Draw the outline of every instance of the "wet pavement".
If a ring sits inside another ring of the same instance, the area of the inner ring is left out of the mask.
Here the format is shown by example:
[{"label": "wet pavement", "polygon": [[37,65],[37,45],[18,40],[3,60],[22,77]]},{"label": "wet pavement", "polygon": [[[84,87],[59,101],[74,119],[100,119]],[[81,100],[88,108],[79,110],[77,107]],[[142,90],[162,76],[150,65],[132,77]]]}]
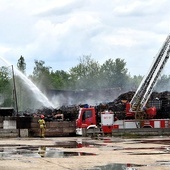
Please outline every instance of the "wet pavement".
[{"label": "wet pavement", "polygon": [[137,170],[139,166],[140,167],[144,165],[127,164],[115,163],[111,164],[110,164],[102,166],[96,166],[93,168],[89,170]]},{"label": "wet pavement", "polygon": [[7,138],[9,139],[1,138],[0,141],[0,170],[15,170],[22,169],[26,170],[31,168],[33,170],[38,168],[41,169],[48,169],[52,168],[61,170],[65,169],[72,170],[135,170],[146,170],[151,168],[155,170],[162,169],[170,169],[170,137],[165,137],[160,136],[156,137],[145,138],[135,139],[120,138],[110,137],[90,138],[74,137],[67,137],[45,138],[44,139],[38,138]]},{"label": "wet pavement", "polygon": [[11,147],[0,148],[0,158],[7,159],[17,158],[24,157],[29,157],[36,158],[40,157],[57,158],[64,158],[74,156],[84,156],[97,155],[93,153],[77,152],[61,151],[63,150],[52,147],[41,146],[39,147],[23,147],[9,148]]}]

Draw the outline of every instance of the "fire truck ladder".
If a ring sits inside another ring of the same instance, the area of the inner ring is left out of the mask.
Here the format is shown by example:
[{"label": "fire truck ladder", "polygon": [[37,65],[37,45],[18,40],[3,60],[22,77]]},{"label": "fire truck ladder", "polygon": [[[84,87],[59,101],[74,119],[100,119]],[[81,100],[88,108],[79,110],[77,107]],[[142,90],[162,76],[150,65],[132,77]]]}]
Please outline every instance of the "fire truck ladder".
[{"label": "fire truck ladder", "polygon": [[170,35],[168,35],[162,47],[159,52],[155,58],[153,63],[151,66],[151,67],[148,72],[143,79],[138,88],[130,103],[131,105],[131,112],[135,112],[135,118],[141,119],[145,118],[146,115],[143,114],[145,114],[144,109],[147,102],[159,77],[169,57],[170,51]]}]

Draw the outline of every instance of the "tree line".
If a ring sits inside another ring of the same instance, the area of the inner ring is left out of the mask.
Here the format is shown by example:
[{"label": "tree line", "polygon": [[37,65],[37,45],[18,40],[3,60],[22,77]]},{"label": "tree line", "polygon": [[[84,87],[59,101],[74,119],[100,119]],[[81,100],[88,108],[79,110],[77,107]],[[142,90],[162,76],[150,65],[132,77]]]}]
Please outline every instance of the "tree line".
[{"label": "tree line", "polygon": [[[53,70],[53,68],[49,66],[46,66],[44,61],[40,60],[35,60],[34,62],[35,66],[34,66],[32,74],[27,77],[44,93],[49,89],[64,90],[94,90],[98,89],[99,90],[113,88],[119,88],[122,92],[131,91],[135,91],[138,87],[143,77],[142,75],[137,75],[131,76],[126,67],[126,62],[122,59],[119,58],[106,60],[103,64],[99,64],[99,62],[95,60],[89,55],[84,55],[79,59],[79,63],[75,66],[69,69],[69,71],[67,72],[63,70]],[[12,73],[9,67],[2,66],[0,69],[0,106],[11,106],[14,104],[13,91],[13,84]],[[31,98],[29,91],[22,83],[22,82],[17,75],[16,77],[17,95],[19,99],[21,104],[20,108],[22,109],[28,106],[28,103],[24,106],[23,102],[25,98],[25,100],[29,101],[29,103],[34,102]],[[169,89],[170,75],[162,75],[157,84],[155,88],[156,91],[164,91]],[[24,57],[20,56],[17,63],[17,68],[24,74],[26,74],[26,63]]]}]

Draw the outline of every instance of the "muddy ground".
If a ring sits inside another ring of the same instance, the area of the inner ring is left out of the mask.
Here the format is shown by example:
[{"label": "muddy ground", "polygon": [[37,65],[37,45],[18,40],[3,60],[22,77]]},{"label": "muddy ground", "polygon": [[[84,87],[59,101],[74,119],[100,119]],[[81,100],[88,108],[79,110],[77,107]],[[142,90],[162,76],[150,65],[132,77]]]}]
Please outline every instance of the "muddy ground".
[{"label": "muddy ground", "polygon": [[0,138],[0,170],[68,170],[134,170],[170,170],[170,137],[166,137],[158,136],[159,137],[140,138],[132,139],[113,137],[84,138],[80,137],[70,137],[36,138]]}]

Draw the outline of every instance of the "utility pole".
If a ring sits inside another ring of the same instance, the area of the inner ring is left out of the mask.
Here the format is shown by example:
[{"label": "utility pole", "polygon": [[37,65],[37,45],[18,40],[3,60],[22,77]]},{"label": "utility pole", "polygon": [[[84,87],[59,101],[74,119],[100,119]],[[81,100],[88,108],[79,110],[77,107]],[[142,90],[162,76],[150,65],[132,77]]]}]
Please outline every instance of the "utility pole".
[{"label": "utility pole", "polygon": [[15,78],[14,73],[13,64],[12,66],[12,71],[13,81],[14,91],[15,101],[16,113],[17,119],[18,133],[18,137],[20,137],[20,126],[19,128],[20,124],[20,122],[18,125],[19,120],[18,107],[17,97],[16,90]]}]

